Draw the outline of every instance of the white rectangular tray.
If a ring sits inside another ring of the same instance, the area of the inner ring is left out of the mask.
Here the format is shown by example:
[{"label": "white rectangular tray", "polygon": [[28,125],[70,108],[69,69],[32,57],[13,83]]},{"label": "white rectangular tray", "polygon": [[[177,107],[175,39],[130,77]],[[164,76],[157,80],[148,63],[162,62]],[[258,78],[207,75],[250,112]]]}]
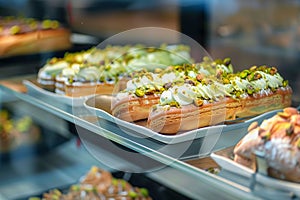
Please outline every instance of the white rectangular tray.
[{"label": "white rectangular tray", "polygon": [[229,125],[225,125],[225,124],[206,127],[201,128],[174,135],[164,135],[153,131],[143,126],[121,120],[113,116],[109,113],[100,108],[98,108],[94,105],[96,100],[99,95],[95,95],[97,96],[91,97],[84,102],[84,106],[90,110],[93,114],[100,118],[111,122],[120,127],[125,128],[131,134],[137,134],[144,137],[151,138],[166,144],[174,144],[188,141],[200,138],[203,138],[209,135],[215,135],[215,139],[220,139],[221,135],[226,134],[230,137],[229,133],[233,134],[236,133],[238,137],[235,137],[231,143],[236,141],[240,139],[239,135],[245,135],[248,127],[252,122],[257,121],[260,123],[263,119],[268,118],[276,114],[279,110],[272,111],[252,118],[242,122]]},{"label": "white rectangular tray", "polygon": [[46,89],[41,88],[32,82],[28,80],[23,80],[23,84],[26,86],[27,90],[27,94],[37,97],[44,97],[48,99],[65,105],[77,107],[79,106],[83,106],[84,102],[89,98],[94,95],[79,97],[71,97],[45,90]]},{"label": "white rectangular tray", "polygon": [[278,190],[288,192],[292,192],[299,197],[300,197],[300,184],[292,182],[281,180],[274,178],[258,173],[254,172],[254,170],[253,170],[233,161],[231,157],[233,148],[228,148],[229,151],[224,151],[224,149],[220,155],[219,152],[215,152],[211,154],[212,159],[220,166],[222,170],[225,170],[230,172],[236,175],[241,176],[253,181],[253,178],[255,178],[255,184],[259,184],[265,186],[263,187],[271,188],[275,191]]}]

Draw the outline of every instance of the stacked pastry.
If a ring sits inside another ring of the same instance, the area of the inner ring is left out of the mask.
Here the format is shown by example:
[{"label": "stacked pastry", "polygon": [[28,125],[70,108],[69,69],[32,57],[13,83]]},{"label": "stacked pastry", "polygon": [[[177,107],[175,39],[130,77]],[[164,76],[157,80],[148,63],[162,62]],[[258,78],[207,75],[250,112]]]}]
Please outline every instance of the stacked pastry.
[{"label": "stacked pastry", "polygon": [[249,126],[248,131],[250,132],[235,146],[234,153],[235,154],[234,161],[251,168],[256,165],[254,157],[255,151],[261,151],[268,166],[268,174],[273,177],[296,182],[300,182],[300,153],[299,149],[300,145],[300,115],[297,109],[291,107],[287,107],[281,112],[271,118],[264,120],[260,126],[256,122]]},{"label": "stacked pastry", "polygon": [[[67,193],[63,194],[62,192],[57,189],[52,190],[47,193],[43,194],[42,200],[51,200],[55,199],[60,200],[82,199],[89,200],[118,200],[122,199],[127,200],[151,200],[152,198],[150,197],[147,189],[135,187],[126,181],[122,179],[117,179],[112,177],[111,173],[103,170],[93,166],[90,170],[79,184],[73,185],[70,188]],[[38,198],[31,198],[34,199],[40,199]]]},{"label": "stacked pastry", "polygon": [[0,17],[0,56],[3,57],[18,55],[30,54],[49,51],[62,50],[67,49],[71,47],[70,36],[70,31],[64,27],[57,21],[48,19],[41,21],[31,18],[18,18],[10,16],[5,17]]},{"label": "stacked pastry", "polygon": [[261,66],[259,67],[254,66],[249,69],[236,73],[231,73],[230,60],[227,59],[222,62],[218,61],[211,62],[209,66],[203,65],[205,62],[195,65],[176,66],[171,68],[171,71],[165,70],[158,74],[152,73],[147,73],[128,82],[125,90],[117,94],[112,103],[112,114],[117,117],[127,121],[148,120],[148,127],[153,130],[165,134],[175,134],[181,131],[186,131],[223,122],[228,119],[234,119],[238,117],[244,117],[257,115],[270,110],[283,108],[291,105],[291,98],[292,90],[288,85],[288,81],[284,80],[274,67]]},{"label": "stacked pastry", "polygon": [[140,45],[136,45],[132,46],[128,45],[126,46],[107,46],[106,48],[102,49],[93,48],[86,51],[74,53],[68,53],[62,58],[54,58],[47,62],[47,63],[44,67],[40,69],[38,76],[38,81],[42,86],[44,88],[69,96],[84,96],[92,94],[111,94],[116,86],[116,84],[120,79],[125,77],[132,72],[144,69],[148,71],[152,71],[157,68],[164,68],[170,65],[174,65],[192,62],[188,47],[184,45],[167,46],[163,45],[157,48]]}]

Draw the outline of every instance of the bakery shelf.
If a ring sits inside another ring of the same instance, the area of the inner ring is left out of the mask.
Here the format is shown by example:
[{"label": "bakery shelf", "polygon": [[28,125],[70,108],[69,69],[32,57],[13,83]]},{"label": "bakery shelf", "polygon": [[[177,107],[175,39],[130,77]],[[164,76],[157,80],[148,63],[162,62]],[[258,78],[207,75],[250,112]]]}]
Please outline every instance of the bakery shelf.
[{"label": "bakery shelf", "polygon": [[[91,141],[107,139],[121,146],[137,153],[146,159],[166,165],[156,172],[150,172],[149,176],[151,176],[161,182],[192,198],[196,198],[198,199],[210,197],[216,199],[238,199],[242,198],[253,199],[260,199],[259,197],[251,192],[249,188],[208,172],[187,162],[174,158],[158,151],[150,140],[143,141],[143,139],[135,140],[125,135],[115,133],[101,127],[95,123],[95,118],[90,116],[90,112],[85,107],[71,107],[66,105],[62,105],[54,101],[52,101],[42,96],[35,96],[24,93],[26,90],[22,84],[22,80],[25,79],[35,78],[36,74],[24,77],[17,77],[0,81],[0,89],[3,94],[14,96],[19,99],[70,122],[74,123],[77,127],[87,131],[87,135],[92,135]],[[137,170],[141,163],[131,163],[137,165]],[[121,163],[117,158],[114,162]],[[97,146],[97,148],[103,148],[98,146]],[[189,186],[187,187],[187,181]],[[73,114],[75,111],[76,115]]]}]

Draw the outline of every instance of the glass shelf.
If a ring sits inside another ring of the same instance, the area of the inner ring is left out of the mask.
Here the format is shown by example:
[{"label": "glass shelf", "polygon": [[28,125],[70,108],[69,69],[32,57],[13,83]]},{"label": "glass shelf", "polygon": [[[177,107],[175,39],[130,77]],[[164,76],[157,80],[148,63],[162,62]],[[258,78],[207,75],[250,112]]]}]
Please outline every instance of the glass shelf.
[{"label": "glass shelf", "polygon": [[[157,150],[162,146],[156,142],[150,140],[146,140],[142,138],[135,138],[117,129],[114,130],[119,132],[117,133],[103,128],[98,125],[96,120],[86,108],[82,106],[78,107],[73,107],[61,104],[41,96],[33,96],[16,90],[9,84],[3,84],[3,79],[0,83],[0,90],[2,94],[0,100],[3,101],[5,95],[9,96],[13,96],[21,100],[75,124],[77,128],[82,128],[88,131],[87,135],[94,133],[98,137],[105,138],[113,142],[137,153],[142,156],[159,163],[163,164],[164,166],[160,168],[159,172],[165,175],[158,176],[158,179],[168,185],[173,184],[180,190],[179,187],[183,191],[189,191],[189,195],[193,197],[197,197],[201,198],[199,191],[203,193],[211,192],[213,196],[224,199],[244,198],[251,199],[259,198],[246,187],[200,169],[185,162]],[[4,80],[5,83],[9,82],[22,87],[22,81],[25,77],[17,77],[9,80]],[[164,177],[180,175],[180,181],[176,182],[170,183],[169,179]],[[187,183],[183,180],[193,183],[193,187],[185,188]],[[25,76],[26,79],[35,77],[35,75],[30,76]],[[170,176],[170,169],[172,173]]]}]

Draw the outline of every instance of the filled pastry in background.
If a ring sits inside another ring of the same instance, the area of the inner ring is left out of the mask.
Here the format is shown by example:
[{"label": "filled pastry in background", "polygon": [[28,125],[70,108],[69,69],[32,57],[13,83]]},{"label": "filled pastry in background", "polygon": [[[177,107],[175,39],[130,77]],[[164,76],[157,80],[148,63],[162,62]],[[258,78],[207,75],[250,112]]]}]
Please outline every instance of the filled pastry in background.
[{"label": "filled pastry in background", "polygon": [[122,179],[114,178],[110,172],[101,169],[95,166],[93,166],[86,174],[81,181],[77,184],[72,185],[67,192],[63,192],[58,189],[53,189],[48,192],[43,194],[42,198],[35,197],[29,198],[32,200],[40,200],[38,199],[47,200],[51,200],[55,199],[60,200],[76,199],[97,200],[103,200],[107,199],[112,200],[151,200],[148,190],[145,188],[141,188],[133,186],[128,182]]},{"label": "filled pastry in background", "polygon": [[0,17],[0,57],[5,57],[21,55],[25,55],[46,52],[54,51],[63,50],[69,49],[72,45],[70,39],[70,31],[56,20],[47,19],[43,20],[39,20],[31,18],[26,18],[18,17],[9,16],[5,17]]},{"label": "filled pastry in background", "polygon": [[38,83],[44,88],[57,93],[75,97],[96,94],[111,94],[116,86],[116,84],[120,79],[125,78],[131,73],[135,71],[144,69],[148,71],[153,71],[157,68],[165,68],[170,65],[174,65],[193,62],[193,61],[190,55],[190,50],[188,46],[182,45],[162,45],[159,47],[149,47],[142,45],[128,45],[124,46],[108,46],[103,49],[93,48],[80,52],[70,53],[66,53],[63,58],[52,58],[39,70],[38,77]]},{"label": "filled pastry in background", "polygon": [[281,112],[270,118],[263,121],[261,125],[255,122],[248,127],[248,134],[234,147],[234,160],[237,162],[250,168],[255,167],[255,158],[253,155],[255,151],[259,151],[263,153],[268,166],[268,175],[276,178],[296,182],[300,182],[300,150],[299,152],[300,144],[300,116],[299,112],[296,108],[288,107]]}]

